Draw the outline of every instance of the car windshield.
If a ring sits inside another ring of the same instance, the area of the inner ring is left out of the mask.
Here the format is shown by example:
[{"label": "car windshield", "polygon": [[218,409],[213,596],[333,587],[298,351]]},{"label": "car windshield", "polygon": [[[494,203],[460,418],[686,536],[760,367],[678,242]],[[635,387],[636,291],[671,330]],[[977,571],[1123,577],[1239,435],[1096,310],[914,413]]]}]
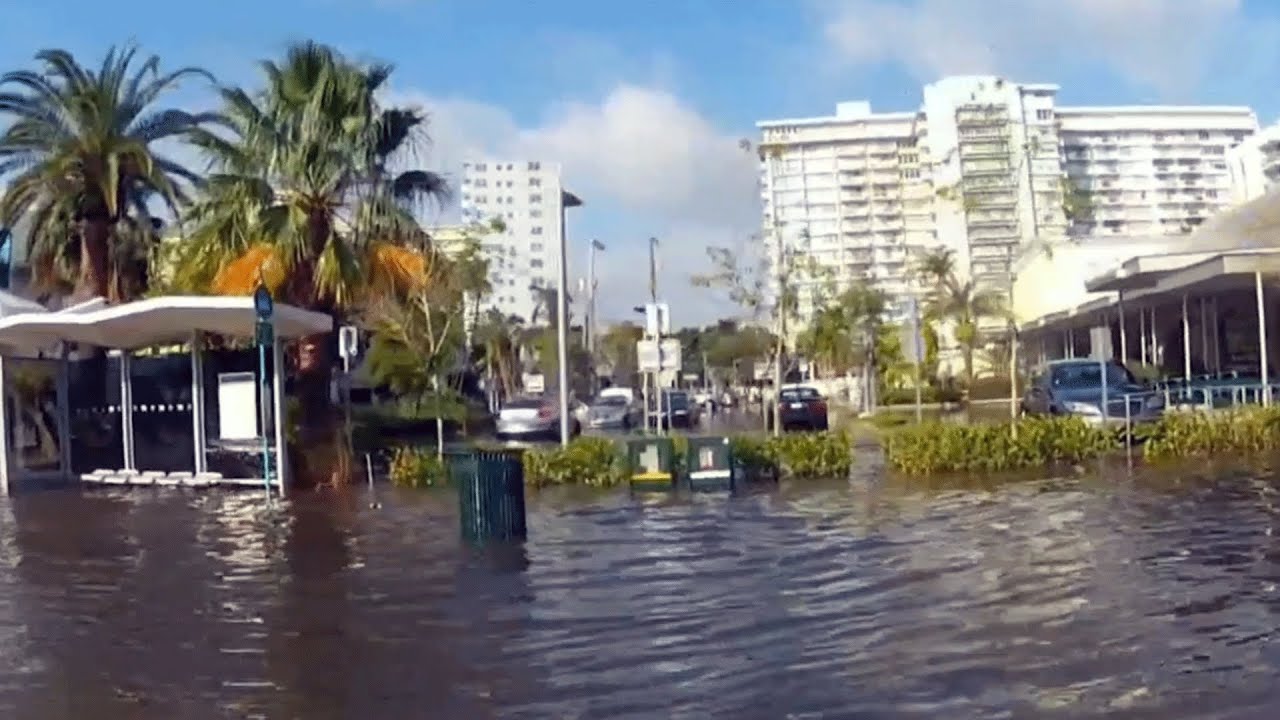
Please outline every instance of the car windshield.
[{"label": "car windshield", "polygon": [[[1101,387],[1102,363],[1072,363],[1054,366],[1051,371],[1051,376],[1050,380],[1053,387],[1082,389]],[[1115,363],[1107,363],[1106,367],[1108,387],[1134,383],[1134,379],[1127,369]]]},{"label": "car windshield", "polygon": [[684,393],[672,393],[667,396],[667,402],[672,409],[685,409],[688,405],[688,396]]},{"label": "car windshield", "polygon": [[801,387],[799,388],[785,388],[780,393],[781,400],[789,402],[820,399],[821,396],[816,389],[808,387]]},{"label": "car windshield", "polygon": [[614,407],[619,407],[627,405],[627,399],[623,396],[617,395],[599,396],[593,401],[592,405],[599,407],[605,406]]}]

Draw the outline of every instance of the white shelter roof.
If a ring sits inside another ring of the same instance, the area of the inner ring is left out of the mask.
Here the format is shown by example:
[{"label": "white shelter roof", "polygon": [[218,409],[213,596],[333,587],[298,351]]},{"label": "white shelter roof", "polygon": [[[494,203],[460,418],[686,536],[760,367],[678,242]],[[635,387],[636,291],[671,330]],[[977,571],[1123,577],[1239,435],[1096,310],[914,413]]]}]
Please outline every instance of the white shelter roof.
[{"label": "white shelter roof", "polygon": [[0,291],[0,318],[7,318],[19,314],[48,312],[46,308],[38,303],[6,291]]},{"label": "white shelter roof", "polygon": [[[34,309],[9,315],[0,307],[0,345],[16,349],[46,348],[60,341],[93,345],[107,348],[128,349],[187,342],[194,331],[241,338],[254,338],[257,320],[252,297],[188,296],[165,296],[117,305],[106,305],[91,301],[52,313],[37,305]],[[283,304],[275,304],[273,318],[276,337],[287,339],[328,332],[333,329],[333,319],[329,315]]]}]

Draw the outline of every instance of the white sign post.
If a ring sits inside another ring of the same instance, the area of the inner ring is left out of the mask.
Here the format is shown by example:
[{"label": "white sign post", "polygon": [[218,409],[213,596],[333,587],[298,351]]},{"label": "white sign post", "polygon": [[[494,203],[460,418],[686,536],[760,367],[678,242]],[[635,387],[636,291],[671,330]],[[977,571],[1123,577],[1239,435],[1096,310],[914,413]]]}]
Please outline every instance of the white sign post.
[{"label": "white sign post", "polygon": [[347,434],[348,445],[352,442],[352,413],[351,390],[352,383],[351,372],[352,361],[358,353],[358,328],[348,325],[340,327],[338,332],[339,346],[339,351],[343,364],[343,390],[345,427]]}]

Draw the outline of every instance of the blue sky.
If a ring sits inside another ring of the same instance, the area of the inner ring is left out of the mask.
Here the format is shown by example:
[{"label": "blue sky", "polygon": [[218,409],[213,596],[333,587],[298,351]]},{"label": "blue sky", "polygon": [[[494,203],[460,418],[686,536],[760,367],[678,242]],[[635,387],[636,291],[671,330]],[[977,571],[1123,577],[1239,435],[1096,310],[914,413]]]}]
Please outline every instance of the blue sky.
[{"label": "blue sky", "polygon": [[[0,0],[0,69],[21,66],[41,47],[60,46],[93,61],[111,44],[134,40],[170,65],[200,64],[228,83],[254,84],[256,59],[277,55],[292,39],[315,38],[352,54],[396,63],[395,100],[422,104],[434,117],[433,141],[424,162],[450,174],[471,154],[512,154],[565,162],[566,180],[588,203],[571,222],[573,275],[581,273],[587,238],[598,237],[610,247],[601,259],[602,311],[619,318],[645,294],[644,240],[653,234],[663,241],[663,286],[678,324],[703,322],[732,311],[719,297],[688,288],[687,277],[701,269],[706,244],[741,246],[759,225],[752,157],[737,147],[739,138],[754,138],[757,119],[826,113],[840,100],[869,99],[877,109],[902,110],[918,106],[921,84],[947,73],[994,72],[1016,80],[1060,83],[1062,104],[1192,102],[1252,105],[1266,124],[1280,115],[1280,3],[1266,0],[654,0],[636,3],[565,0],[228,0],[216,3],[179,3],[154,0]],[[192,86],[170,99],[175,103],[208,104],[208,90]]]}]

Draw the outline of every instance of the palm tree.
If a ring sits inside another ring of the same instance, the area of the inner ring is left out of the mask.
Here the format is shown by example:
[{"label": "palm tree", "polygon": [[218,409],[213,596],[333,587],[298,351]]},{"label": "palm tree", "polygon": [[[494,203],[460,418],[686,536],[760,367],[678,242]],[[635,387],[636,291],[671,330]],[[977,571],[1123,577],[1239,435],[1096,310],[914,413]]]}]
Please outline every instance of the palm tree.
[{"label": "palm tree", "polygon": [[504,316],[497,309],[491,309],[481,317],[474,330],[474,339],[479,351],[483,370],[490,381],[499,401],[518,393],[520,386],[520,338],[524,329],[521,319],[516,316]]},{"label": "palm tree", "polygon": [[[359,66],[327,46],[304,42],[289,49],[282,63],[263,62],[266,87],[253,95],[235,87],[222,90],[226,133],[199,132],[193,140],[211,156],[212,168],[203,197],[193,206],[191,237],[177,274],[186,283],[221,294],[251,294],[261,284],[288,303],[341,316],[378,297],[405,292],[429,282],[428,239],[414,218],[414,210],[447,195],[445,181],[434,173],[416,169],[394,174],[389,169],[412,154],[427,118],[416,110],[382,107],[375,97],[392,72],[388,65]],[[305,448],[335,446],[338,425],[329,400],[332,336],[326,333],[299,341],[296,364],[300,416],[299,441]],[[348,452],[330,461],[310,452],[298,477],[308,481],[327,471],[331,482],[346,482]]]},{"label": "palm tree", "polygon": [[940,249],[923,256],[916,271],[931,284],[930,295],[925,311],[925,321],[949,323],[952,327],[954,339],[961,349],[966,387],[972,387],[974,376],[974,354],[980,342],[979,325],[983,319],[1008,317],[1009,312],[1005,296],[1001,293],[978,287],[973,280],[961,280],[955,270],[954,254],[949,249]]},{"label": "palm tree", "polygon": [[136,64],[137,47],[111,48],[98,70],[83,66],[66,50],[44,50],[36,54],[38,69],[13,71],[0,76],[0,112],[12,121],[0,138],[0,175],[8,184],[0,205],[0,226],[12,227],[25,218],[37,282],[51,289],[69,289],[80,299],[98,296],[117,301],[128,286],[112,279],[129,273],[131,252],[117,252],[117,244],[134,244],[136,228],[152,228],[149,203],[155,197],[175,215],[200,177],[156,149],[159,141],[185,138],[215,119],[215,114],[154,108],[161,96],[189,77],[212,79],[204,70],[188,67],[161,74],[156,55]]}]

